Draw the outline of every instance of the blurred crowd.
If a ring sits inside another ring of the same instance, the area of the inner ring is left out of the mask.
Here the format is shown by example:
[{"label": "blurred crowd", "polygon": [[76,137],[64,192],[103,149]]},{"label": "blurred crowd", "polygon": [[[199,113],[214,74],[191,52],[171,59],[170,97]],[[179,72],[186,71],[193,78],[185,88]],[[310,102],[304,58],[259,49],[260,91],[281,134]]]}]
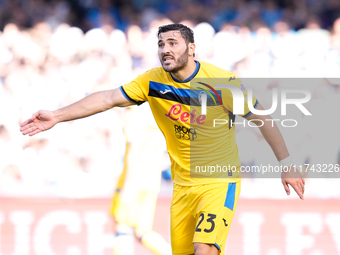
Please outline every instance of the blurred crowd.
[{"label": "blurred crowd", "polygon": [[[125,144],[123,129],[124,109],[115,109],[78,121],[58,124],[54,129],[32,137],[21,136],[18,125],[40,109],[53,110],[69,104],[95,91],[119,87],[135,78],[138,74],[159,65],[157,53],[157,26],[174,22],[184,23],[194,30],[196,46],[196,60],[209,62],[233,72],[247,83],[265,107],[271,107],[271,90],[274,85],[280,88],[292,87],[296,80],[302,79],[295,87],[306,88],[312,93],[312,99],[306,107],[314,114],[312,119],[297,113],[290,117],[298,120],[298,128],[286,129],[280,127],[288,146],[295,154],[299,163],[316,163],[339,164],[340,137],[337,133],[340,126],[337,110],[340,106],[340,1],[303,0],[299,1],[285,0],[278,1],[166,0],[95,1],[37,0],[27,1],[1,0],[0,8],[0,196],[35,196],[88,197],[111,196],[115,182],[121,171]],[[237,136],[242,164],[254,165],[266,162],[277,164],[274,156],[256,128],[237,128]],[[321,191],[312,188],[314,179],[308,179],[311,195],[318,197],[340,197],[340,193],[336,188],[340,179],[326,178],[325,182],[330,189]],[[261,197],[276,196],[273,192],[269,194],[263,187],[261,180],[248,179],[254,189],[247,194]],[[252,83],[261,78],[266,78],[253,88]]]},{"label": "blurred crowd", "polygon": [[195,24],[206,22],[210,23],[216,31],[221,30],[226,22],[241,26],[248,26],[252,31],[264,24],[270,28],[277,22],[281,20],[289,22],[292,29],[297,30],[306,27],[311,21],[317,19],[323,29],[331,29],[333,23],[340,13],[340,3],[336,0],[302,0],[298,1],[290,0],[175,0],[33,0],[29,1],[19,0],[1,0],[0,5],[0,30],[9,22],[17,24],[21,28],[30,28],[43,21],[47,23],[53,29],[63,22],[80,28],[85,32],[93,28],[112,26],[123,31],[130,25],[136,25],[147,31],[150,24],[155,18],[167,17],[174,22],[180,22],[188,19]]}]

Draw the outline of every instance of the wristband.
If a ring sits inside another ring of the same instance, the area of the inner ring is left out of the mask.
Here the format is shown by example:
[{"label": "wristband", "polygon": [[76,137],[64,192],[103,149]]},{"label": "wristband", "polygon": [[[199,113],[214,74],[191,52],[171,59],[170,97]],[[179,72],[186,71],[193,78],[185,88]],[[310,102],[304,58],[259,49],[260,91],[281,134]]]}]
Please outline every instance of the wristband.
[{"label": "wristband", "polygon": [[293,165],[293,161],[291,157],[292,156],[289,156],[284,159],[280,161],[279,162],[282,167],[291,167]]}]

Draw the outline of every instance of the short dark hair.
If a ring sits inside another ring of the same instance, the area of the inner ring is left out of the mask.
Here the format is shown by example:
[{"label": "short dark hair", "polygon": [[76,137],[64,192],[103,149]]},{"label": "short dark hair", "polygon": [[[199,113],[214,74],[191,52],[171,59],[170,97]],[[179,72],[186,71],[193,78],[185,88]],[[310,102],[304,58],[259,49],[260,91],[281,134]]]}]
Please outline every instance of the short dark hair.
[{"label": "short dark hair", "polygon": [[157,36],[159,37],[160,34],[165,32],[179,30],[183,39],[184,39],[187,44],[190,43],[194,43],[194,34],[192,30],[188,27],[184,25],[179,23],[174,23],[176,24],[170,24],[162,26],[159,27]]}]

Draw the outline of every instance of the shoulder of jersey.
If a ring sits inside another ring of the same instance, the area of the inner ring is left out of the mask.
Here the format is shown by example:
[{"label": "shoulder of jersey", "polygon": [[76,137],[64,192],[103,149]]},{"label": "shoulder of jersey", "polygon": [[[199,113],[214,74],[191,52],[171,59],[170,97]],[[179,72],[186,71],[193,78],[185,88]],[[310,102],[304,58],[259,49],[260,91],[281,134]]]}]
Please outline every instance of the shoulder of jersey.
[{"label": "shoulder of jersey", "polygon": [[200,61],[202,71],[203,71],[208,74],[212,75],[212,77],[218,78],[222,78],[226,77],[235,76],[233,73],[221,68],[214,65],[210,63]]},{"label": "shoulder of jersey", "polygon": [[158,76],[158,75],[162,76],[166,75],[166,73],[162,67],[161,66],[159,67],[152,68],[146,71],[145,74],[149,75],[150,76]]},{"label": "shoulder of jersey", "polygon": [[154,81],[158,82],[165,83],[169,82],[169,79],[167,74],[164,70],[163,67],[155,67],[150,69],[143,74],[144,77],[148,77],[145,79],[151,80],[149,81]]}]

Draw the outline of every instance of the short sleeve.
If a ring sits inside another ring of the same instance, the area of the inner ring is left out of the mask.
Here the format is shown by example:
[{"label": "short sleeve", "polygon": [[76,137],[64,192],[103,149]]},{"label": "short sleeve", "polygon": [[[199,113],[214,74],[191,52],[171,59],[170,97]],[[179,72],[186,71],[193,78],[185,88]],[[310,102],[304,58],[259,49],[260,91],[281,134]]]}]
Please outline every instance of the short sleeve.
[{"label": "short sleeve", "polygon": [[120,87],[120,89],[124,96],[130,101],[138,105],[142,104],[143,103],[148,100],[147,98],[149,87],[149,76],[148,72],[145,72],[129,83],[126,84]]},{"label": "short sleeve", "polygon": [[[237,114],[240,116],[245,118],[251,115],[252,113],[250,110],[248,105],[248,90],[241,80],[235,77],[234,73],[229,73],[228,76],[229,76],[228,80],[227,85],[230,88],[223,88],[222,91],[222,96],[223,106],[229,111],[234,113],[234,96],[232,95],[242,95],[243,100],[244,114]],[[254,95],[249,95],[250,96],[252,96],[252,106],[256,109],[258,105],[258,101]]]}]

